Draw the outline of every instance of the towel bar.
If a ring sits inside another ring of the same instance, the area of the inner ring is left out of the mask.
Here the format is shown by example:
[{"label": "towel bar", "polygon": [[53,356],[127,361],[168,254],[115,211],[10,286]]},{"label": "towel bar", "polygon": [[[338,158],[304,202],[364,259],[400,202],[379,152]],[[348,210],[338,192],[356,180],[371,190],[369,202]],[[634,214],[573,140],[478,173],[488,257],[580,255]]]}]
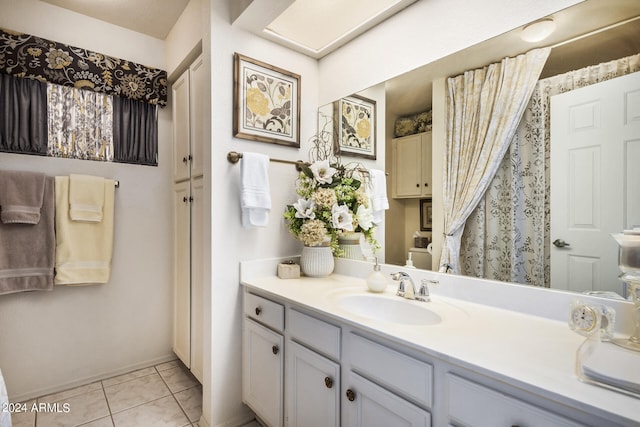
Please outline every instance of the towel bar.
[{"label": "towel bar", "polygon": [[[279,159],[271,158],[269,160],[273,162],[288,164],[292,164],[296,166],[296,170],[301,171],[301,165],[306,164],[306,163],[300,160],[295,161]],[[243,156],[243,154],[235,151],[230,151],[227,155],[227,159],[230,163],[234,164],[238,163]]]}]

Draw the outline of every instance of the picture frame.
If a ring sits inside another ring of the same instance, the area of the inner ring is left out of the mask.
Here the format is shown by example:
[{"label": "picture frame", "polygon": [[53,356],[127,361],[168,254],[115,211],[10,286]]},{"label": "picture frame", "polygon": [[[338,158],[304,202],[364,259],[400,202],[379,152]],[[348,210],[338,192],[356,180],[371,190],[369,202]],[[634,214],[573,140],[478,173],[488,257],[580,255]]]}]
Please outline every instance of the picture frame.
[{"label": "picture frame", "polygon": [[235,137],[252,140],[300,148],[300,92],[301,76],[299,75],[238,53],[234,53],[234,82],[233,133]]},{"label": "picture frame", "polygon": [[355,94],[340,99],[334,102],[334,150],[336,154],[352,156],[375,160],[376,158],[376,101]]},{"label": "picture frame", "polygon": [[420,231],[432,231],[433,214],[432,205],[432,198],[427,198],[423,199],[420,199]]}]

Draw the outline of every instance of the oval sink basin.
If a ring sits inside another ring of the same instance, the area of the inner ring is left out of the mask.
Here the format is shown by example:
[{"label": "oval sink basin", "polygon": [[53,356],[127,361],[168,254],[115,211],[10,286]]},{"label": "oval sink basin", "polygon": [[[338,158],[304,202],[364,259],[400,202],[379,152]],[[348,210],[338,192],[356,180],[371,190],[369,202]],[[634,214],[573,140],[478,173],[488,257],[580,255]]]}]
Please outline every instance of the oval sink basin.
[{"label": "oval sink basin", "polygon": [[415,325],[433,325],[441,322],[441,317],[427,307],[423,307],[417,304],[430,304],[428,303],[413,303],[398,297],[391,298],[382,296],[366,295],[359,294],[357,295],[349,295],[343,296],[338,299],[338,304],[340,308],[353,314],[368,318],[373,320],[384,321],[395,323]]}]

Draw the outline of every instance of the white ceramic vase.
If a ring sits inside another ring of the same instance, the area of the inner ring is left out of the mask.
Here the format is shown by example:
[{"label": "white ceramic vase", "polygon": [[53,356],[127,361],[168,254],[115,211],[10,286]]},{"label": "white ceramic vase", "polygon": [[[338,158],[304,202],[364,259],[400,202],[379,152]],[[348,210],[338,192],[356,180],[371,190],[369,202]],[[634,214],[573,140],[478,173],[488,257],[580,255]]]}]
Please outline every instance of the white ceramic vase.
[{"label": "white ceramic vase", "polygon": [[333,254],[329,246],[304,246],[302,250],[300,261],[300,266],[302,271],[306,276],[313,277],[325,277],[331,274],[334,269],[334,261]]},{"label": "white ceramic vase", "polygon": [[361,245],[361,238],[363,237],[363,233],[359,232],[342,232],[338,237],[338,243],[339,247],[343,250],[342,258],[361,260],[365,259],[363,251]]}]

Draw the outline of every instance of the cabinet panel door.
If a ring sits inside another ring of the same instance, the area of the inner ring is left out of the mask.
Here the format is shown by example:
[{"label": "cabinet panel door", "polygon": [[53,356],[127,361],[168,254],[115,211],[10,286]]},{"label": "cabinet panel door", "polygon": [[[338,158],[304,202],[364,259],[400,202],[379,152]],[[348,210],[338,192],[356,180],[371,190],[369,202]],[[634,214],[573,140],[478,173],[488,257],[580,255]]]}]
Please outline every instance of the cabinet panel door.
[{"label": "cabinet panel door", "polygon": [[243,349],[242,391],[243,401],[266,423],[272,427],[280,427],[283,423],[283,395],[284,391],[283,380],[283,337],[251,320],[245,317],[243,325],[244,344]]},{"label": "cabinet panel door", "polygon": [[206,115],[207,109],[204,101],[208,98],[208,85],[207,81],[208,75],[203,61],[203,57],[201,56],[194,61],[189,70],[190,74],[190,119],[191,133],[190,137],[191,143],[191,147],[190,154],[192,155],[191,166],[191,176],[195,177],[203,175],[203,165],[205,137]]},{"label": "cabinet panel door", "polygon": [[190,257],[191,269],[191,371],[202,384],[203,378],[203,358],[204,350],[203,346],[204,332],[204,281],[203,277],[204,265],[204,180],[200,178],[191,181],[191,197],[190,201],[191,215],[191,227],[190,231],[191,243],[191,257]]},{"label": "cabinet panel door", "polygon": [[[344,425],[352,427],[387,427],[391,426],[426,427],[431,426],[431,418],[428,412],[414,405],[358,375],[350,371],[348,377],[344,382],[346,391],[343,399]],[[353,397],[352,401],[349,396]]]},{"label": "cabinet panel door", "polygon": [[460,426],[478,427],[511,426],[515,425],[533,427],[579,427],[579,424],[509,396],[497,391],[448,373],[447,378],[449,394],[449,416],[451,421]]},{"label": "cabinet panel door", "polygon": [[189,202],[190,192],[189,182],[182,182],[173,186],[173,218],[174,222],[173,231],[173,257],[174,261],[173,276],[174,298],[173,350],[186,366],[190,367],[191,362],[190,347],[191,326],[190,315],[191,304],[190,275],[190,206]]},{"label": "cabinet panel door", "polygon": [[419,197],[422,191],[421,184],[422,177],[421,168],[421,135],[417,134],[393,140],[393,184],[394,192],[393,197]]},{"label": "cabinet panel door", "polygon": [[190,103],[189,89],[190,85],[189,78],[189,70],[187,70],[172,84],[173,134],[173,175],[174,181],[180,181],[189,178],[189,172],[190,164],[189,160],[190,150],[190,117],[189,113]]},{"label": "cabinet panel door", "polygon": [[288,424],[292,426],[302,426],[327,427],[340,425],[339,413],[340,395],[340,366],[326,358],[294,342],[288,341],[287,356],[289,370],[288,391]]},{"label": "cabinet panel door", "polygon": [[422,135],[421,147],[422,157],[421,165],[422,169],[422,196],[431,196],[433,191],[432,186],[432,132],[427,132]]}]

